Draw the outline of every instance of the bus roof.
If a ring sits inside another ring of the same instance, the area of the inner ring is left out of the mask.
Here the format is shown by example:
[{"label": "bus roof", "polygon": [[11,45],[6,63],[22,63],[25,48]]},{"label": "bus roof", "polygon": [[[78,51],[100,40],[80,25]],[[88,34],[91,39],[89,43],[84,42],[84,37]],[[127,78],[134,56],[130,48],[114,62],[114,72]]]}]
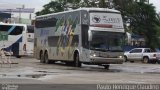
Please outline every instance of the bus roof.
[{"label": "bus roof", "polygon": [[42,15],[35,17],[38,18],[45,17],[54,15],[61,14],[69,12],[80,11],[80,10],[93,11],[106,11],[111,12],[120,13],[120,11],[112,9],[104,8],[81,8],[77,9],[68,11],[58,12],[59,13],[54,13]]}]

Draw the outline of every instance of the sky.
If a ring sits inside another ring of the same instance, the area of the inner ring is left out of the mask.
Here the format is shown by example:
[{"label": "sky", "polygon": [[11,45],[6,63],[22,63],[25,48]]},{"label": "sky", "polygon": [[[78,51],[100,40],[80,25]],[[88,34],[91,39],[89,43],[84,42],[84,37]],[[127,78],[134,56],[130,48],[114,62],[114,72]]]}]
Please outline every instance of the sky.
[{"label": "sky", "polygon": [[[24,4],[25,6],[25,8],[35,8],[35,12],[39,11],[44,7],[42,6],[50,2],[52,0],[0,0],[0,8],[9,8],[22,7]],[[156,11],[159,12],[160,12],[160,0],[150,0],[150,3],[154,3],[152,4],[156,7]],[[24,14],[23,16],[26,18],[26,17],[30,17]],[[16,17],[16,14],[15,15]]]},{"label": "sky", "polygon": [[156,7],[157,14],[158,13],[160,12],[160,0],[150,0],[150,3],[154,4],[152,5]]},{"label": "sky", "polygon": [[43,5],[47,4],[49,1],[52,1],[50,0],[0,0],[0,5],[2,5],[4,6],[0,6],[0,8],[8,8],[12,7],[10,8],[15,7],[22,7],[22,5],[25,5],[25,8],[35,8],[36,11],[38,11],[42,9]]},{"label": "sky", "polygon": [[[50,3],[48,2],[52,0],[0,0],[0,9],[13,8],[18,8],[16,7],[21,8],[24,4],[25,8],[35,8],[35,12],[39,11],[43,9],[43,5],[48,4],[46,3]],[[29,14],[23,14],[20,16],[23,16],[25,18],[29,18]],[[13,17],[17,17],[20,15],[18,14],[14,14]],[[32,18],[33,17],[36,15],[32,14]]]}]

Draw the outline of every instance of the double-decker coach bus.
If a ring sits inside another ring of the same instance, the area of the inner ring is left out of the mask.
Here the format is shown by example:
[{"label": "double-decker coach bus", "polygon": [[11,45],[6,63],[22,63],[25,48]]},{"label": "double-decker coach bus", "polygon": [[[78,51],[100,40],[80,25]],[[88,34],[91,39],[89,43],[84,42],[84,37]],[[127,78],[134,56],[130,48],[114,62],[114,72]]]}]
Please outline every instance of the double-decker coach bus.
[{"label": "double-decker coach bus", "polygon": [[109,64],[122,64],[123,62],[123,53],[124,33],[124,29],[121,15],[120,11],[103,8],[81,8],[75,10],[56,13],[39,16],[36,17],[35,30],[35,34],[34,53],[36,58],[41,60],[40,61],[40,62],[45,63],[50,63],[50,61],[61,61],[73,65],[77,67],[80,67],[82,63],[86,64],[101,65],[105,67],[107,69],[109,68]]},{"label": "double-decker coach bus", "polygon": [[12,52],[12,54],[18,58],[22,57],[20,56],[29,55],[33,55],[34,38],[34,26],[30,25],[23,24],[5,23],[0,23],[0,49],[3,49],[8,52]]}]

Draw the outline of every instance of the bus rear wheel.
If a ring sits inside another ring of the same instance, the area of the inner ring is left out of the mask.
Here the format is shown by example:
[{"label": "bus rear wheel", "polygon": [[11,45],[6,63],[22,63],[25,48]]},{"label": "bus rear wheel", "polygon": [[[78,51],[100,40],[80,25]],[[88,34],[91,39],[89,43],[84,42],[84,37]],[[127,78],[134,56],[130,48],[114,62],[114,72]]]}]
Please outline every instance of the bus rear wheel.
[{"label": "bus rear wheel", "polygon": [[40,59],[40,62],[43,63],[44,63],[43,54],[44,53],[40,52],[40,57],[39,55]]},{"label": "bus rear wheel", "polygon": [[79,54],[77,52],[74,56],[74,66],[77,67],[81,67],[81,62],[79,60]]},{"label": "bus rear wheel", "polygon": [[124,62],[127,62],[128,61],[127,56],[124,56]]},{"label": "bus rear wheel", "polygon": [[44,57],[44,61],[46,64],[50,64],[50,60],[48,58],[48,54],[49,53],[45,52]]}]

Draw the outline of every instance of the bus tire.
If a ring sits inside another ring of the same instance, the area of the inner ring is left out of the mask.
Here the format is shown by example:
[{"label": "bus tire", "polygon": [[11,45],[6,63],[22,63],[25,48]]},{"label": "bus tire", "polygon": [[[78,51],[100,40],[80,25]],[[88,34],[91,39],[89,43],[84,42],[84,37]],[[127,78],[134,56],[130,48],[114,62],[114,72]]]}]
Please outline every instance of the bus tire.
[{"label": "bus tire", "polygon": [[40,63],[44,63],[44,61],[43,52],[41,51],[39,56],[40,58]]},{"label": "bus tire", "polygon": [[50,60],[48,58],[48,52],[45,52],[44,57],[44,61],[46,64],[50,64]]},{"label": "bus tire", "polygon": [[19,55],[17,55],[16,58],[21,58],[21,56]]},{"label": "bus tire", "polygon": [[127,56],[124,56],[124,62],[127,62],[128,61]]},{"label": "bus tire", "polygon": [[80,54],[76,53],[74,55],[74,66],[77,67],[81,67],[81,62],[79,60],[79,55]]}]

